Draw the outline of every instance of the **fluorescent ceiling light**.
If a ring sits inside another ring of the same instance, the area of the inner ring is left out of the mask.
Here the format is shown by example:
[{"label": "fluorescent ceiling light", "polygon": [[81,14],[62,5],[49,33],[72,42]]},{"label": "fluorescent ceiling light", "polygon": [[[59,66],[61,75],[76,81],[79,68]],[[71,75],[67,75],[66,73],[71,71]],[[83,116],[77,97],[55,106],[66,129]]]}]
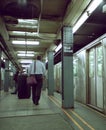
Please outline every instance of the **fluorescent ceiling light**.
[{"label": "fluorescent ceiling light", "polygon": [[34,36],[38,35],[38,32],[30,32],[18,31],[11,31],[12,34],[19,34],[24,35],[31,36],[35,35]]},{"label": "fluorescent ceiling light", "polygon": [[79,28],[87,19],[91,14],[99,5],[103,0],[93,0],[86,10],[82,15],[73,28],[73,33],[75,33]]},{"label": "fluorescent ceiling light", "polygon": [[25,28],[29,29],[27,28],[37,29],[38,27],[38,25],[32,25],[34,26],[29,25],[25,25],[17,24],[16,27]]},{"label": "fluorescent ceiling light", "polygon": [[85,22],[88,17],[87,13],[85,12],[78,21],[73,28],[73,33],[75,33],[81,25]]},{"label": "fluorescent ceiling light", "polygon": [[22,53],[33,54],[36,52],[32,51],[17,51],[18,53]]},{"label": "fluorescent ceiling light", "polygon": [[32,63],[32,60],[21,60],[18,62],[23,63]]},{"label": "fluorescent ceiling light", "polygon": [[60,43],[55,50],[55,52],[57,52],[62,48],[62,44]]},{"label": "fluorescent ceiling light", "polygon": [[18,19],[18,21],[20,24],[24,24],[33,25],[38,23],[38,20],[30,19]]},{"label": "fluorescent ceiling light", "polygon": [[5,58],[1,57],[2,60]]},{"label": "fluorescent ceiling light", "polygon": [[23,69],[24,72],[26,72],[26,69]]},{"label": "fluorescent ceiling light", "polygon": [[16,55],[20,56],[24,56],[33,57],[35,55],[33,54],[27,54],[21,53]]},{"label": "fluorescent ceiling light", "polygon": [[98,7],[101,2],[103,2],[103,0],[93,0],[87,9],[87,12],[90,14]]},{"label": "fluorescent ceiling light", "polygon": [[39,45],[39,41],[12,41],[12,44],[16,44],[23,45],[23,44],[30,45]]},{"label": "fluorescent ceiling light", "polygon": [[18,19],[18,24],[16,25],[17,27],[30,28],[37,28],[38,26],[38,20],[26,19]]},{"label": "fluorescent ceiling light", "polygon": [[29,65],[22,65],[22,67],[23,67],[27,68],[31,66]]}]

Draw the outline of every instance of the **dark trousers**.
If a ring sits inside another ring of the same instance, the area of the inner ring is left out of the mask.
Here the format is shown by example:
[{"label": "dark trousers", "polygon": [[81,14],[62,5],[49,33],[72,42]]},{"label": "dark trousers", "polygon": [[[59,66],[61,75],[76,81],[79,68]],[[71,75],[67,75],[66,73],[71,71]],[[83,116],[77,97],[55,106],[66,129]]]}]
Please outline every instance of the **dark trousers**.
[{"label": "dark trousers", "polygon": [[32,87],[32,100],[34,104],[39,102],[41,94],[41,90],[43,85],[43,79],[41,74],[36,74],[38,75],[35,75],[37,82],[37,84],[33,84]]},{"label": "dark trousers", "polygon": [[18,88],[18,84],[19,83],[15,82],[15,89],[13,93],[16,94],[17,94]]}]

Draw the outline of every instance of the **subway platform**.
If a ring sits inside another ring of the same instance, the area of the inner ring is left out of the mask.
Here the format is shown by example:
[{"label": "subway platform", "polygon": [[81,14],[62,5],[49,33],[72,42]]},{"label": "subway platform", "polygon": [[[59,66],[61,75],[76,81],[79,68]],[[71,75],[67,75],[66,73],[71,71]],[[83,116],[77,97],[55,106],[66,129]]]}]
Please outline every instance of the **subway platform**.
[{"label": "subway platform", "polygon": [[41,98],[39,104],[37,106],[32,103],[31,97],[28,99],[18,99],[17,95],[11,95],[11,91],[6,93],[7,92],[0,91],[0,130],[46,130],[106,130],[106,116],[101,113],[94,110],[95,109],[90,108],[87,106],[82,104],[75,101],[74,104],[74,109],[63,109],[61,106],[61,94],[57,93],[54,93],[54,96],[48,96],[47,91],[48,90],[42,90],[42,93]]}]

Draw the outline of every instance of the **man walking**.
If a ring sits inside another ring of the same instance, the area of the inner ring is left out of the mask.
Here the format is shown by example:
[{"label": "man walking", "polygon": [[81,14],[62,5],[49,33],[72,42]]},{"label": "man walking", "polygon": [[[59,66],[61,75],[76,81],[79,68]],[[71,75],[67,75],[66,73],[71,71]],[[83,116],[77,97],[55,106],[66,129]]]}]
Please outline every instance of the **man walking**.
[{"label": "man walking", "polygon": [[35,84],[30,85],[32,86],[32,100],[35,105],[38,105],[39,103],[40,98],[41,94],[41,90],[43,85],[43,80],[45,76],[46,72],[45,66],[43,62],[41,60],[41,56],[37,56],[35,61],[32,61],[34,62],[30,64],[29,73],[30,77],[31,75],[35,76],[35,77],[37,81],[37,83]]}]

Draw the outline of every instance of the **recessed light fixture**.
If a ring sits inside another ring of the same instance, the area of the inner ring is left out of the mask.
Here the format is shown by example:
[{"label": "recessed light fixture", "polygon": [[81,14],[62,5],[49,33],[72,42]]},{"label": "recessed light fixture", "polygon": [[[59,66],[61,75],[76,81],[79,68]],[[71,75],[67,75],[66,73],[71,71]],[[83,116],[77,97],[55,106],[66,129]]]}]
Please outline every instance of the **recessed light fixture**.
[{"label": "recessed light fixture", "polygon": [[23,53],[26,54],[24,53],[30,54],[34,54],[36,52],[32,51],[16,51],[19,53]]},{"label": "recessed light fixture", "polygon": [[22,35],[33,36],[37,36],[38,34],[38,32],[30,32],[18,31],[8,31],[12,34],[17,35],[21,34]]},{"label": "recessed light fixture", "polygon": [[38,20],[30,19],[18,19],[19,24],[23,24],[32,25],[32,26],[36,24],[38,24]]},{"label": "recessed light fixture", "polygon": [[12,44],[22,45],[26,45],[24,44],[29,45],[39,45],[39,41],[20,41],[14,40],[13,39]]},{"label": "recessed light fixture", "polygon": [[22,65],[22,67],[28,68],[30,65]]},{"label": "recessed light fixture", "polygon": [[24,56],[27,57],[25,56],[29,57],[33,57],[35,55],[33,54],[28,54],[20,53],[16,55],[20,56]]},{"label": "recessed light fixture", "polygon": [[21,60],[18,62],[23,63],[32,63],[32,60]]}]

